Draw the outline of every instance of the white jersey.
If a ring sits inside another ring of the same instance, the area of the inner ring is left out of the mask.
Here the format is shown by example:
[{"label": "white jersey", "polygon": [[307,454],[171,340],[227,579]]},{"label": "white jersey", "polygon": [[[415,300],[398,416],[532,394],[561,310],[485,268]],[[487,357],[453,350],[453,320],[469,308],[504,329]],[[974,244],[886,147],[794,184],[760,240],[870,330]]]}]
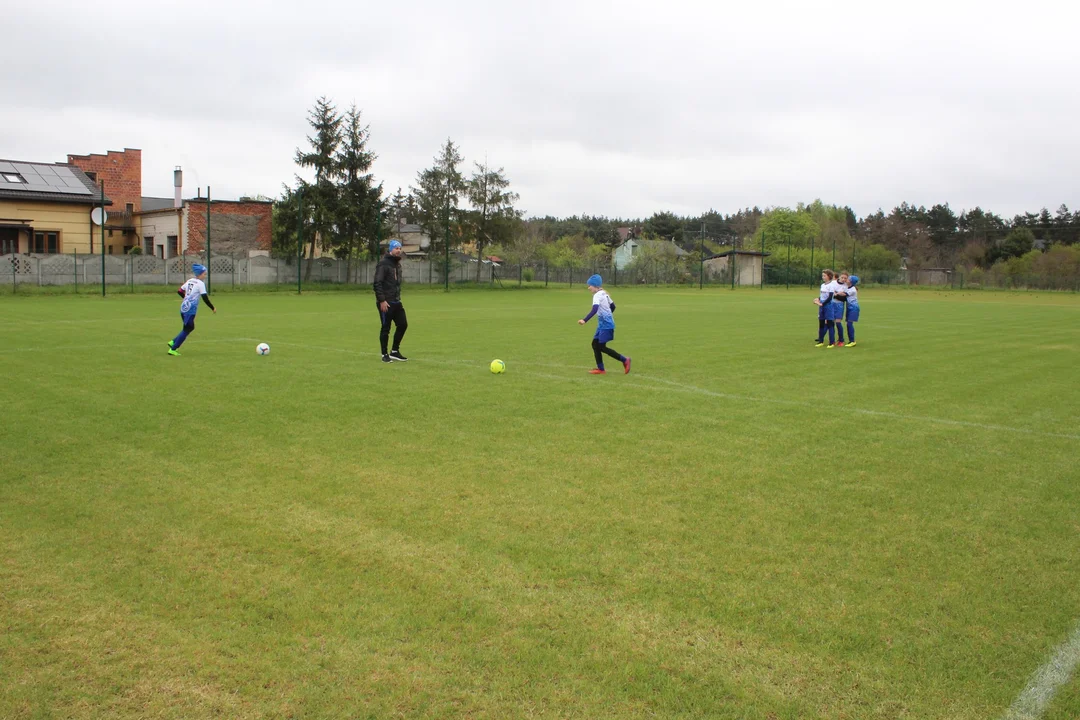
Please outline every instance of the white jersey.
[{"label": "white jersey", "polygon": [[181,313],[187,314],[197,312],[201,296],[207,292],[205,284],[197,278],[192,278],[185,282],[182,288],[184,291],[184,298],[181,305]]},{"label": "white jersey", "polygon": [[834,291],[831,290],[832,281],[821,284],[819,292],[819,300],[821,303],[825,303],[829,301],[829,294]]},{"label": "white jersey", "polygon": [[845,289],[847,297],[847,305],[850,307],[857,308],[859,307],[858,296],[858,291],[856,286],[852,286]]},{"label": "white jersey", "polygon": [[[834,294],[839,293],[844,293],[847,289],[846,285],[843,284],[836,280],[832,280],[828,285],[828,291]],[[843,302],[839,299],[834,297],[834,302]]]},{"label": "white jersey", "polygon": [[594,294],[593,303],[597,308],[597,313],[598,329],[605,330],[614,330],[615,326],[613,318],[612,306],[613,304],[611,298],[605,290],[601,289]]}]

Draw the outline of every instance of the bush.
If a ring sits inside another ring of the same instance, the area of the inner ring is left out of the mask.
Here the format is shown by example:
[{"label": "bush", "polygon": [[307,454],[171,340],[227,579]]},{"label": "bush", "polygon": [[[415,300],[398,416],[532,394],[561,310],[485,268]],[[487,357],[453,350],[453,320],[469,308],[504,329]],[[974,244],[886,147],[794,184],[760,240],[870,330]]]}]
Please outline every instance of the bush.
[{"label": "bush", "polygon": [[534,278],[534,270],[531,268],[524,268],[522,272],[522,277],[525,282],[532,282]]}]

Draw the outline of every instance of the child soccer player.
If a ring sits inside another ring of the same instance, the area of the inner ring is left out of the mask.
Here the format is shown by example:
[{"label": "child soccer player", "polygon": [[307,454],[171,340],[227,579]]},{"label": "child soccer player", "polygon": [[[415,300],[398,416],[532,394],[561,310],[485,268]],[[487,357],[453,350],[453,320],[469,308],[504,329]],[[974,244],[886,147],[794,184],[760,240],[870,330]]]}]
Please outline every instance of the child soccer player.
[{"label": "child soccer player", "polygon": [[822,282],[819,292],[819,297],[813,301],[818,307],[819,331],[815,346],[821,348],[824,344],[824,339],[827,330],[829,337],[829,348],[834,347],[835,333],[831,303],[832,303],[834,274],[831,269],[824,269],[821,276]]},{"label": "child soccer player", "polygon": [[187,338],[195,329],[194,323],[200,300],[204,302],[216,315],[216,309],[211,302],[207,293],[206,287],[203,281],[207,273],[207,268],[199,263],[192,266],[194,276],[185,282],[176,292],[183,298],[180,310],[183,323],[183,329],[174,339],[168,342],[168,355],[179,356],[178,350]]},{"label": "child soccer player", "polygon": [[602,354],[606,354],[622,363],[624,368],[624,374],[630,373],[631,359],[607,347],[607,343],[614,339],[615,326],[613,316],[615,305],[608,293],[602,287],[602,277],[598,274],[594,274],[587,281],[589,291],[594,293],[592,309],[587,316],[579,320],[579,325],[583,325],[596,314],[598,323],[597,329],[592,342],[596,365],[595,369],[589,370],[590,374],[606,374]]},{"label": "child soccer player", "polygon": [[833,304],[832,308],[836,323],[837,341],[837,347],[843,347],[845,343],[844,331],[843,326],[844,313],[846,306],[846,297],[847,283],[849,276],[847,272],[840,272],[837,276],[834,286]]},{"label": "child soccer player", "polygon": [[854,324],[859,318],[859,306],[857,285],[859,282],[859,277],[855,275],[851,275],[848,279],[847,283],[846,298],[846,322],[848,334],[848,342],[847,347],[856,347]]}]

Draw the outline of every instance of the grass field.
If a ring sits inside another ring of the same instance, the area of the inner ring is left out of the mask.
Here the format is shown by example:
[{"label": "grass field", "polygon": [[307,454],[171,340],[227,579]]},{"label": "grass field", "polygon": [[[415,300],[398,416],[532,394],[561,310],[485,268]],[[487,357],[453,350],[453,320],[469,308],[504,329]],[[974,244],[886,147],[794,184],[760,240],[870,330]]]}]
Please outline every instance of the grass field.
[{"label": "grass field", "polygon": [[[584,290],[422,291],[406,288],[408,363],[385,366],[378,359],[376,315],[370,295],[218,293],[179,358],[166,356],[165,342],[180,329],[175,296],[0,298],[0,366],[5,388],[0,438],[0,718],[384,718],[1054,718],[1080,717],[1080,681],[1038,685],[1044,705],[1013,706],[1031,679],[1076,632],[1080,611],[1080,296],[1061,294],[976,294],[865,290],[857,348],[814,349],[815,291],[617,289],[617,349],[633,356],[633,373],[590,377],[592,329],[577,326],[591,299]],[[496,356],[508,364],[505,376],[486,370]],[[254,354],[260,340],[273,348],[268,358]]]}]

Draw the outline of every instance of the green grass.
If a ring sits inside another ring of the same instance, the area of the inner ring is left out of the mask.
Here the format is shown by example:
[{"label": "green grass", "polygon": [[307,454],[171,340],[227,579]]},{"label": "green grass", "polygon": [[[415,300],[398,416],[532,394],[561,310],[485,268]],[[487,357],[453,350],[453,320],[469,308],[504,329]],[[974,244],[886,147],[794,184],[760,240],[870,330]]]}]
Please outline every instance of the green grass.
[{"label": "green grass", "polygon": [[[814,349],[814,291],[616,289],[617,349],[634,356],[633,373],[589,377],[591,329],[576,326],[590,303],[585,290],[432,292],[408,290],[407,365],[379,363],[374,300],[363,294],[219,294],[178,358],[166,356],[164,343],[180,329],[175,296],[3,297],[0,346],[5,392],[0,438],[0,717],[311,718],[998,718],[1080,619],[1080,388],[1080,299],[1075,295],[867,291],[856,349]],[[1059,691],[1045,718],[1080,717],[1080,685],[1075,678]],[[508,364],[501,377],[486,370],[496,356]],[[260,340],[273,348],[268,358],[254,354]]]}]

